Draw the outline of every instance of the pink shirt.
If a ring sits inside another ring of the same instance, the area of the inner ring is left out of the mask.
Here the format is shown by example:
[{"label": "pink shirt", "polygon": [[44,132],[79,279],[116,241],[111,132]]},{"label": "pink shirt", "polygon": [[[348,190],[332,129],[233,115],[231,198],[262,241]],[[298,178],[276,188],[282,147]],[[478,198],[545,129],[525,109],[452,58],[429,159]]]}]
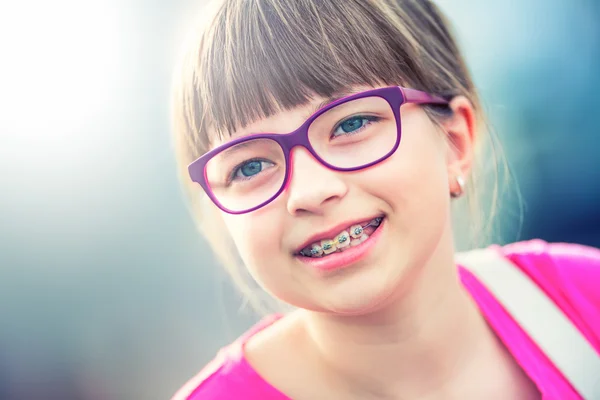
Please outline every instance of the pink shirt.
[{"label": "pink shirt", "polygon": [[[539,239],[496,248],[501,252],[538,284],[553,301],[560,307],[596,350],[600,354],[600,250],[574,244],[549,244]],[[172,400],[202,400],[225,399],[265,400],[285,400],[290,399],[270,384],[256,372],[243,356],[243,345],[252,335],[274,323],[280,316],[272,316],[264,319],[232,344],[221,350],[215,359],[178,391]],[[582,399],[579,395],[536,345],[477,279],[466,269],[459,267],[459,273],[462,283],[473,297],[487,321],[526,373],[539,389],[544,400],[559,400]]]}]

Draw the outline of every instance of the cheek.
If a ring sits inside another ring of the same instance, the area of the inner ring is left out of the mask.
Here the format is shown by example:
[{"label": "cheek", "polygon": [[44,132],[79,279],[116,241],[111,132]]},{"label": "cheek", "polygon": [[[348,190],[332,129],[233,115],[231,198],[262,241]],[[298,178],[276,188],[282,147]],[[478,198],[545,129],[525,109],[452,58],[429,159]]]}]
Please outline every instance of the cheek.
[{"label": "cheek", "polygon": [[282,224],[274,211],[267,208],[252,213],[240,215],[224,215],[223,219],[244,264],[249,271],[257,281],[262,282],[267,274],[271,275],[273,271],[277,270],[274,266],[280,261],[283,255],[278,238],[282,237]]},{"label": "cheek", "polygon": [[449,194],[445,151],[443,139],[435,127],[424,113],[403,119],[403,136],[398,150],[385,162],[366,172],[364,176],[364,181],[371,193],[385,201],[392,210],[392,216],[397,223],[396,228],[413,233],[419,230],[439,230],[440,224],[444,222],[449,212]]}]

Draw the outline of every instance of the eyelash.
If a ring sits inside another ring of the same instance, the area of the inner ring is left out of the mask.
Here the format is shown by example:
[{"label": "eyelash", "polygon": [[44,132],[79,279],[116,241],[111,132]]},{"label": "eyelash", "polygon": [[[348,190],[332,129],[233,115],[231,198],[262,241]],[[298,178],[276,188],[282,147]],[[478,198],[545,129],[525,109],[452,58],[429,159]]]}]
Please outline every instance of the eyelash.
[{"label": "eyelash", "polygon": [[245,181],[255,178],[253,177],[257,175],[246,177],[236,177],[237,173],[243,165],[254,161],[261,162],[266,162],[273,163],[270,161],[265,159],[259,158],[251,158],[253,159],[245,160],[236,165],[232,170],[227,179],[227,183],[228,185],[232,183],[234,181]]},{"label": "eyelash", "polygon": [[[340,128],[341,124],[346,121],[352,118],[357,118],[366,119],[369,123],[378,122],[382,119],[381,118],[376,116],[364,116],[359,114],[359,115],[350,116],[345,118],[339,122],[334,126],[333,132]],[[332,133],[331,137],[332,139],[337,138],[341,136],[351,136],[360,132],[365,128],[368,124],[361,127],[357,130],[356,131],[348,132],[342,135],[337,136]]]}]

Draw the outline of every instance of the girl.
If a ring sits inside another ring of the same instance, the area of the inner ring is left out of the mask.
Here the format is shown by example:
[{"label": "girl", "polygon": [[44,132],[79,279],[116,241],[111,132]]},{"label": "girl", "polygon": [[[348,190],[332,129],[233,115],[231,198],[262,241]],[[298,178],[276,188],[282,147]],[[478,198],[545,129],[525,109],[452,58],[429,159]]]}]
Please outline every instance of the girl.
[{"label": "girl", "polygon": [[[235,281],[243,285],[242,272],[233,263],[238,256],[254,281],[273,297],[295,308],[291,313],[271,315],[226,349],[175,395],[174,399],[310,399],[577,399],[584,395],[504,307],[483,281],[455,261],[450,206],[452,199],[472,195],[478,183],[476,156],[481,154],[483,116],[477,93],[444,17],[430,0],[222,0],[215,5],[183,65],[175,86],[175,134],[179,162],[198,220],[208,240],[228,266]],[[600,252],[594,248],[534,241],[492,248],[493,253],[534,282],[553,303],[597,358],[600,346]]]}]

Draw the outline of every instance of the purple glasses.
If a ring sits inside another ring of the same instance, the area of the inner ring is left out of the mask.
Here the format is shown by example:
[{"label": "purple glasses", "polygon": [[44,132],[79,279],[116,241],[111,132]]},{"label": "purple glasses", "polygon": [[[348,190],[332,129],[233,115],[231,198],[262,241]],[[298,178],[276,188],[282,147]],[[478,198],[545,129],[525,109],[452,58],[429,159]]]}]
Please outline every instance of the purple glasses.
[{"label": "purple glasses", "polygon": [[295,131],[285,134],[260,133],[242,137],[211,150],[190,164],[188,168],[192,181],[199,183],[213,202],[222,210],[231,214],[241,214],[253,211],[271,202],[283,191],[291,177],[291,150],[296,146],[303,146],[324,166],[337,171],[354,171],[372,166],[388,158],[398,148],[401,137],[400,106],[407,103],[426,104],[448,104],[445,99],[417,90],[395,86],[371,90],[349,96],[333,102],[318,110]]}]

